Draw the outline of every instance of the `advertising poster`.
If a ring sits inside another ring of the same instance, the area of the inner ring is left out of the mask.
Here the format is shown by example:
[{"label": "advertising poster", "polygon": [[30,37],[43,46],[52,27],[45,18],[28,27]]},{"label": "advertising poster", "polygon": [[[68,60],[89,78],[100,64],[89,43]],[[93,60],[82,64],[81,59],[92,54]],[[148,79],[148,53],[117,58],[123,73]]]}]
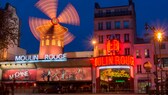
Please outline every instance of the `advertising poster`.
[{"label": "advertising poster", "polygon": [[130,78],[130,69],[128,68],[109,68],[105,69],[101,69],[100,72],[100,79],[104,81],[114,80],[114,78],[120,79],[123,78]]},{"label": "advertising poster", "polygon": [[62,68],[46,69],[37,69],[37,81],[90,81],[91,79],[91,68],[89,67],[84,67],[82,68]]},{"label": "advertising poster", "polygon": [[4,70],[3,73],[2,80],[8,81],[16,79],[14,80],[18,81],[35,81],[36,79],[36,70],[34,69],[19,69],[15,70]]}]

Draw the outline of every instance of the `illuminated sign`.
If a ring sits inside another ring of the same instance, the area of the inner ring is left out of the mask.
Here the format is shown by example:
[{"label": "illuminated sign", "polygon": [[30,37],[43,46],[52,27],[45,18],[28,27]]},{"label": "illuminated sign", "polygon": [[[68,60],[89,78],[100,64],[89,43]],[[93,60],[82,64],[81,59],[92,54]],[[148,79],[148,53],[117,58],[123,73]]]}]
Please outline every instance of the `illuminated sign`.
[{"label": "illuminated sign", "polygon": [[133,66],[134,64],[134,58],[131,56],[114,56],[110,55],[112,56],[106,56],[94,58],[92,64],[95,66],[100,66],[115,65],[129,65]]},{"label": "illuminated sign", "polygon": [[16,70],[4,70],[3,73],[2,79],[5,80],[14,80],[12,79],[19,80],[36,80],[36,72],[37,74],[36,69],[18,69]]},{"label": "illuminated sign", "polygon": [[120,82],[125,82],[125,80],[116,80],[115,82],[120,83],[118,82],[122,83]]},{"label": "illuminated sign", "polygon": [[109,81],[113,80],[114,82],[117,78],[118,81],[120,79],[121,81],[121,78],[126,78],[124,79],[130,78],[130,69],[128,68],[121,68],[123,69],[119,68],[109,68],[107,69],[100,69],[100,80]]},{"label": "illuminated sign", "polygon": [[92,76],[90,72],[91,72],[91,68],[89,67],[78,67],[80,68],[74,67],[76,68],[41,68],[37,69],[37,81],[47,81],[48,79],[48,75],[50,75],[50,76],[49,80],[52,81],[61,81],[59,80],[64,81],[88,81],[92,80],[92,79],[91,75]]},{"label": "illuminated sign", "polygon": [[113,53],[113,55],[115,55],[114,52],[118,52],[119,50],[119,41],[117,40],[108,40],[106,45],[107,53],[109,54]]},{"label": "illuminated sign", "polygon": [[44,56],[44,60],[39,60],[39,59],[38,55],[25,55],[15,56],[15,61],[29,61],[34,62],[47,61],[67,61],[66,54],[60,54],[56,55],[52,54],[47,54]]}]

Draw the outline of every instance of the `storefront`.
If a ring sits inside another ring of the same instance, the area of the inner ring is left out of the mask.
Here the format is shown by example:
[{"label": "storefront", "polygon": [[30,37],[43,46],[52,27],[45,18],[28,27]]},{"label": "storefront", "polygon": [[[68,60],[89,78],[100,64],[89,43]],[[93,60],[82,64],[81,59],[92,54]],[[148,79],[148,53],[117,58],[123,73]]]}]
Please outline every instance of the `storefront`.
[{"label": "storefront", "polygon": [[104,56],[102,57],[97,57],[92,59],[92,63],[94,67],[95,68],[96,68],[95,74],[96,76],[94,77],[96,81],[96,92],[133,92],[134,84],[134,80],[133,69],[134,61],[133,57],[129,56]]},{"label": "storefront", "polygon": [[46,62],[42,62],[42,60],[37,61],[32,63],[31,61],[26,61],[26,62],[22,60],[22,62],[20,61],[5,62],[1,62],[2,74],[2,84],[3,84],[8,88],[10,89],[11,87],[10,88],[11,85],[15,87],[15,92],[20,92],[27,89],[28,90],[32,90],[29,92],[38,92],[45,93],[45,89],[48,88],[50,88],[58,85],[62,87],[63,90],[64,88],[64,93],[69,93],[74,92],[72,93],[85,92],[92,92],[92,67],[90,63],[90,58],[69,58],[71,59],[67,59],[67,61],[58,62],[50,61]]},{"label": "storefront", "polygon": [[95,77],[92,79],[95,81],[96,85],[96,91],[94,92],[129,92],[133,92],[134,88],[134,70],[133,72],[134,64],[134,57],[130,55],[125,55],[121,54],[121,45],[120,41],[119,41],[115,39],[111,39],[113,40],[108,40],[106,44],[104,44],[106,48],[105,53],[104,55],[100,56],[96,56],[90,60],[93,66],[95,69],[96,70],[92,72],[95,73]]}]

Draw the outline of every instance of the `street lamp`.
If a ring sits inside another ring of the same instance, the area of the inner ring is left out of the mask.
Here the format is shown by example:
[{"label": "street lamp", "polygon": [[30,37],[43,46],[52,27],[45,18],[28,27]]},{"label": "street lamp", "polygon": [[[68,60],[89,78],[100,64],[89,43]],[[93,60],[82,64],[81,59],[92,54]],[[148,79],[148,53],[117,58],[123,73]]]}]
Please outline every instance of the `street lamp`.
[{"label": "street lamp", "polygon": [[92,59],[92,80],[93,78],[92,83],[92,93],[96,93],[96,85],[97,87],[96,80],[96,74],[97,72],[96,71],[96,67],[93,65],[94,63],[93,59],[94,61],[94,57],[98,56],[97,55],[97,51],[96,53],[97,49],[97,45],[96,47],[97,42],[96,39],[92,39],[91,44],[92,42],[93,48],[93,55],[91,61]]},{"label": "street lamp", "polygon": [[163,80],[162,67],[163,69],[162,65],[161,52],[161,44],[163,36],[162,37],[163,33],[160,31],[158,31],[156,35],[157,39],[159,43],[159,58],[160,64],[159,62],[161,73],[160,71],[161,75],[161,95],[165,94],[162,92],[164,92],[163,89]]},{"label": "street lamp", "polygon": [[145,25],[145,29],[148,30],[152,30],[154,34],[153,41],[154,39],[154,60],[155,68],[155,72],[156,80],[155,78],[156,90],[156,95],[159,95],[159,91],[158,78],[158,72],[157,67],[158,63],[156,51],[156,36],[155,38],[156,31],[155,27],[151,26],[146,23]]},{"label": "street lamp", "polygon": [[97,44],[97,40],[96,39],[92,39],[93,51],[93,57],[96,57],[97,55],[97,48],[98,50]]},{"label": "street lamp", "polygon": [[152,68],[152,64],[148,61],[144,63],[143,66],[147,73],[148,83],[146,90],[147,91],[149,92],[146,92],[150,95],[150,89],[149,80],[150,82],[149,75],[150,71]]}]

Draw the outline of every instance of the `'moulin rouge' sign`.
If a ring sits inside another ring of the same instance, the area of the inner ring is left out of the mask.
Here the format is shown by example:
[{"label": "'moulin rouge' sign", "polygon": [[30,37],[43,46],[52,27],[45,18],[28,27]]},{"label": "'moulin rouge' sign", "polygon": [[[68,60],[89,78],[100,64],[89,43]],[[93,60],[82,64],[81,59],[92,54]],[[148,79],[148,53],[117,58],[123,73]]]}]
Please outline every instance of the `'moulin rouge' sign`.
[{"label": "'moulin rouge' sign", "polygon": [[115,40],[108,40],[106,44],[106,48],[107,54],[106,56],[94,57],[96,58],[91,59],[91,63],[95,66],[100,66],[115,65],[126,65],[133,66],[134,64],[134,58],[135,57],[131,56],[118,55],[118,53],[120,49],[120,44],[118,40],[114,39]]},{"label": "'moulin rouge' sign", "polygon": [[128,65],[133,66],[134,64],[134,58],[131,56],[122,56],[108,55],[110,56],[97,57],[93,59],[92,60],[92,64],[95,66],[100,66],[115,65]]},{"label": "'moulin rouge' sign", "polygon": [[36,62],[41,61],[67,61],[66,54],[60,54],[56,55],[52,54],[46,54],[45,53],[44,58],[45,59],[39,60],[39,56],[37,55],[23,55],[15,56],[15,61],[30,61],[34,62],[38,61]]}]

